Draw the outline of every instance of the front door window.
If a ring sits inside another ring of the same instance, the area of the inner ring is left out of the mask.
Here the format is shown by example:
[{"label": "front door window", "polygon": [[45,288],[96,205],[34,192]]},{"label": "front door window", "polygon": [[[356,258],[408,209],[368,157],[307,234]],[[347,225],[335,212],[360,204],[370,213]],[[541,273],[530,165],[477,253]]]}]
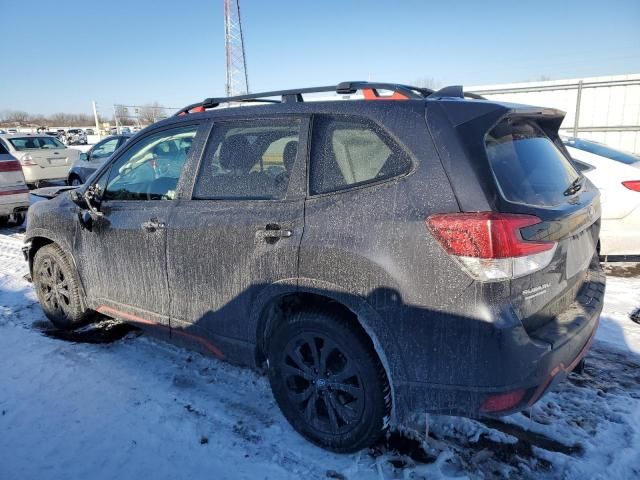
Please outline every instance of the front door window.
[{"label": "front door window", "polygon": [[136,143],[111,166],[109,176],[103,198],[105,200],[173,200],[181,172],[197,130],[197,125],[192,125],[159,132],[149,136]]}]

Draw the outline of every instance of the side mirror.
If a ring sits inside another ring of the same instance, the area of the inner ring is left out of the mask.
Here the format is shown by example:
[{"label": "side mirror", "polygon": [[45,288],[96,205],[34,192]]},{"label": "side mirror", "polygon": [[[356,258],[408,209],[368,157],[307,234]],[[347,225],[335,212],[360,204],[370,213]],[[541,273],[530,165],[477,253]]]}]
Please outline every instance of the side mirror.
[{"label": "side mirror", "polygon": [[99,217],[103,216],[103,213],[99,211],[97,206],[100,202],[100,195],[95,185],[91,185],[82,192],[78,189],[71,191],[71,198],[73,202],[79,206],[81,210],[78,214],[78,218],[82,226],[91,231],[93,221]]},{"label": "side mirror", "polygon": [[79,159],[82,161],[88,161],[89,159],[89,154],[85,152],[84,152],[80,154]]},{"label": "side mirror", "polygon": [[86,208],[86,202],[85,198],[81,195],[77,188],[75,189],[70,191],[70,197],[73,202],[77,205],[82,208]]}]

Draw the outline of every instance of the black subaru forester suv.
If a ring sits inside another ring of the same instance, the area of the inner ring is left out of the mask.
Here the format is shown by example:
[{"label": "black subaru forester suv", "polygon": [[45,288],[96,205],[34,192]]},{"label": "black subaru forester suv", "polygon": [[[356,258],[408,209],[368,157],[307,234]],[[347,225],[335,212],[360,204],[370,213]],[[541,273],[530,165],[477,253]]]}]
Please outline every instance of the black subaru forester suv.
[{"label": "black subaru forester suv", "polygon": [[[452,86],[437,92],[403,85],[348,82],[341,85],[205,100],[138,133],[82,186],[29,208],[25,252],[42,309],[56,327],[73,330],[101,314],[145,327],[230,362],[266,370],[278,405],[294,428],[312,442],[338,452],[354,451],[375,443],[387,428],[412,424],[426,412],[471,416],[507,414],[530,406],[580,362],[595,335],[606,285],[596,252],[600,221],[599,191],[574,168],[557,133],[564,114],[556,110],[488,101]],[[357,100],[303,101],[307,93],[359,94]]]}]

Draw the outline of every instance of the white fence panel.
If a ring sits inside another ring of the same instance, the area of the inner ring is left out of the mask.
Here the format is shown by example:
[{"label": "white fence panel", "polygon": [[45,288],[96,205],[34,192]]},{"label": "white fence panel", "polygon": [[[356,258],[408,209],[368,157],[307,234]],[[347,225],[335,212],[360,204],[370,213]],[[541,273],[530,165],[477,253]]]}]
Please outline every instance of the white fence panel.
[{"label": "white fence panel", "polygon": [[[640,74],[551,81],[546,81],[469,87],[468,90],[495,100],[557,108],[567,112],[561,128],[561,133],[568,135],[572,135],[605,143],[614,147],[640,154]],[[580,116],[576,122],[576,112]]]}]

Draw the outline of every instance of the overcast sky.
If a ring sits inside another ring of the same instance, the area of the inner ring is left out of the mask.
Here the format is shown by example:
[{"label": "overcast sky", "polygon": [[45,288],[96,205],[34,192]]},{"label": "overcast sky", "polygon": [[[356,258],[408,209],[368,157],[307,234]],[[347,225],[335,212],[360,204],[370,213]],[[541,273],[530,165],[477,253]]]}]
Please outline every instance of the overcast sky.
[{"label": "overcast sky", "polygon": [[[331,84],[346,80],[373,80],[410,83],[422,78],[431,78],[438,84],[479,84],[617,74],[640,73],[640,0],[523,1],[408,1],[380,2],[368,1],[240,0],[251,91]],[[156,101],[173,108],[208,97],[224,94],[225,70],[223,22],[223,0],[64,0],[0,0],[2,67],[0,78],[0,110],[25,110],[32,113],[88,112],[93,98],[108,115],[114,103],[141,104]]]}]

